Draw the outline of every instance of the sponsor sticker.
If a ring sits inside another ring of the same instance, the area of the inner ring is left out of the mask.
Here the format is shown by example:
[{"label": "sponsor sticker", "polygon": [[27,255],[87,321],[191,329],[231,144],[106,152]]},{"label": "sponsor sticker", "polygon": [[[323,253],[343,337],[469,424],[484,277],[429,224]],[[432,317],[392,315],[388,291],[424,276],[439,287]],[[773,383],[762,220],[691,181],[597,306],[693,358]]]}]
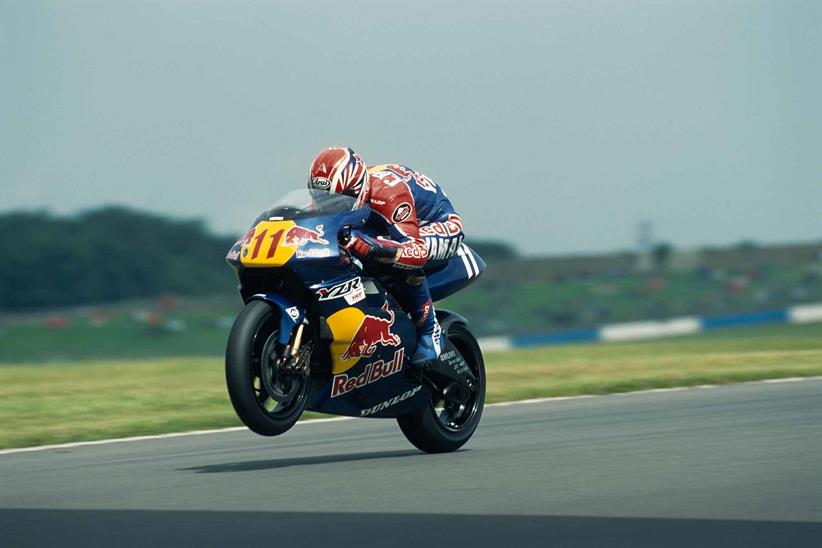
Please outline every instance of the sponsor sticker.
[{"label": "sponsor sticker", "polygon": [[300,313],[298,308],[296,306],[294,307],[285,308],[287,313],[295,322],[299,317]]},{"label": "sponsor sticker", "polygon": [[343,297],[348,304],[352,305],[366,298],[362,282],[360,276],[352,279],[328,288],[321,288],[317,290],[318,300],[325,301]]},{"label": "sponsor sticker", "polygon": [[361,410],[361,416],[368,416],[388,408],[412,397],[422,389],[422,386],[420,385],[404,393],[389,400],[384,401],[377,405],[370,408]]},{"label": "sponsor sticker", "polygon": [[313,248],[315,249],[303,250],[297,250],[296,253],[297,258],[323,258],[330,257],[332,254],[331,250],[324,248],[319,249]]},{"label": "sponsor sticker", "polygon": [[422,246],[414,245],[412,246],[404,246],[402,249],[402,257],[411,258],[422,258],[423,254],[421,247]]},{"label": "sponsor sticker", "polygon": [[308,243],[325,244],[330,243],[322,237],[324,236],[323,225],[317,225],[314,230],[299,226],[294,226],[289,229],[285,236],[283,244],[291,246],[302,246]]},{"label": "sponsor sticker", "polygon": [[341,357],[342,360],[349,360],[353,358],[370,357],[376,349],[377,345],[388,346],[399,346],[402,340],[396,335],[391,332],[395,317],[393,311],[389,311],[390,319],[381,318],[377,316],[365,315],[360,324],[346,351]]},{"label": "sponsor sticker", "polygon": [[404,354],[404,348],[400,348],[394,354],[393,359],[389,362],[379,360],[368,364],[360,375],[353,376],[343,373],[334,376],[332,382],[331,398],[346,394],[357,388],[361,388],[367,385],[397,373],[402,370]]},{"label": "sponsor sticker", "polygon": [[428,252],[428,260],[440,260],[452,257],[456,253],[463,240],[462,233],[459,236],[450,238],[429,237],[423,238]]},{"label": "sponsor sticker", "polygon": [[471,372],[469,366],[462,356],[452,349],[451,351],[441,354],[439,358],[440,361],[445,363],[453,369],[456,374],[463,374]]},{"label": "sponsor sticker", "polygon": [[430,299],[426,301],[422,308],[422,312],[418,321],[418,325],[423,325],[428,318],[431,312],[432,304]]},{"label": "sponsor sticker", "polygon": [[331,187],[331,182],[329,179],[321,177],[315,177],[311,179],[311,184],[312,188],[320,190],[329,190]]},{"label": "sponsor sticker", "polygon": [[394,223],[401,223],[408,219],[412,212],[412,206],[407,202],[403,202],[397,206],[392,214],[391,218]]},{"label": "sponsor sticker", "polygon": [[439,221],[430,223],[420,227],[419,232],[420,236],[440,236],[444,237],[461,235],[462,231],[462,223],[460,218],[455,215],[450,215],[445,221],[439,222]]}]

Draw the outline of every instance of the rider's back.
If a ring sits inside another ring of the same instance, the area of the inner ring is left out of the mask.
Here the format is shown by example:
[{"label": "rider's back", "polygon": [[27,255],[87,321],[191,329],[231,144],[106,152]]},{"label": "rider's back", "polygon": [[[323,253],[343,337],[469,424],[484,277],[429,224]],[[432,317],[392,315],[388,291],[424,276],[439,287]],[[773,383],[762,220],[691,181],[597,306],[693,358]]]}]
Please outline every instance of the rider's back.
[{"label": "rider's back", "polygon": [[[408,198],[409,193],[413,202],[408,205],[413,207],[408,212],[415,211],[419,225],[423,226],[430,222],[443,220],[455,212],[450,201],[440,186],[427,176],[422,173],[399,164],[382,164],[368,167],[369,181],[371,188],[371,202],[373,207],[382,214],[391,222],[400,222],[405,214],[406,209],[400,207]],[[389,218],[396,213],[397,218]],[[391,212],[386,216],[383,211]]]}]

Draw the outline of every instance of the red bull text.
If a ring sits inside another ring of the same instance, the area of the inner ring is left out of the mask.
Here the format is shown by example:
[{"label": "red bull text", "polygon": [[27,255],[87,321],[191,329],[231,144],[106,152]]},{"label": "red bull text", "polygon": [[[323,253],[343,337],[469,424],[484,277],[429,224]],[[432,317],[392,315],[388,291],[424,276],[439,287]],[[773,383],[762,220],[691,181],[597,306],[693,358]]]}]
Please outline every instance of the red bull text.
[{"label": "red bull text", "polygon": [[381,360],[368,364],[360,375],[356,376],[350,376],[344,373],[334,376],[332,383],[331,398],[343,395],[357,388],[361,388],[373,382],[397,373],[402,370],[404,354],[404,349],[401,348],[395,352],[393,359],[389,363]]}]

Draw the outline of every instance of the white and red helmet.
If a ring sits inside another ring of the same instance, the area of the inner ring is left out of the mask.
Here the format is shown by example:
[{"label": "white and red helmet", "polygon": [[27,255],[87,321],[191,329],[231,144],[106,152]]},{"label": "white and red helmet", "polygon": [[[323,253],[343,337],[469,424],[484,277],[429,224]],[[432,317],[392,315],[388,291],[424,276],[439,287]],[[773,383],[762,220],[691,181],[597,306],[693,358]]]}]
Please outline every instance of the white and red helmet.
[{"label": "white and red helmet", "polygon": [[350,196],[357,198],[359,203],[364,203],[368,200],[369,189],[367,168],[361,157],[349,147],[331,147],[323,150],[316,156],[311,165],[308,182],[308,187],[312,189],[325,190]]}]

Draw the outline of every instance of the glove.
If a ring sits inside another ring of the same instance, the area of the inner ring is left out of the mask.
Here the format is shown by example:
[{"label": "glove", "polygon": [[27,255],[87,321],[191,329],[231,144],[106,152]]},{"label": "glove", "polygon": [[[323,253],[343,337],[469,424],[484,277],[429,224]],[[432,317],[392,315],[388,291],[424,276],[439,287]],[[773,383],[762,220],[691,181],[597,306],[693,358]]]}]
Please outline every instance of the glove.
[{"label": "glove", "polygon": [[384,244],[365,234],[352,231],[349,240],[344,246],[345,250],[365,262],[371,260],[377,260],[378,262],[389,263],[395,262],[399,252],[399,248]]},{"label": "glove", "polygon": [[359,234],[352,234],[344,248],[346,251],[362,260],[366,260],[370,258],[374,247],[375,242],[367,236]]}]

